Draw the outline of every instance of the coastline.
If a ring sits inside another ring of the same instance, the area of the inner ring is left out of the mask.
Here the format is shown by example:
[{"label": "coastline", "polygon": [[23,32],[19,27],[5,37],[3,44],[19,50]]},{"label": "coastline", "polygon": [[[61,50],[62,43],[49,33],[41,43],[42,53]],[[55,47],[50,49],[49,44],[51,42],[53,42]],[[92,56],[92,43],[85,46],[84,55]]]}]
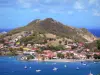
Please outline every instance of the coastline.
[{"label": "coastline", "polygon": [[[45,62],[81,62],[90,61],[93,62],[91,61],[95,62],[99,62],[100,60],[100,59],[55,59],[43,60],[34,59],[31,59],[27,60],[19,60],[21,61],[32,61]],[[1,57],[7,57],[11,58],[14,57],[18,57],[16,56],[0,56]],[[18,60],[20,59],[16,59]]]},{"label": "coastline", "polygon": [[[88,61],[92,61],[97,62],[95,61],[100,61],[100,59],[88,59],[82,60],[70,59],[52,59],[50,60],[45,60],[42,62],[83,62]],[[37,60],[31,59],[28,61],[37,61],[41,62],[43,60]]]}]

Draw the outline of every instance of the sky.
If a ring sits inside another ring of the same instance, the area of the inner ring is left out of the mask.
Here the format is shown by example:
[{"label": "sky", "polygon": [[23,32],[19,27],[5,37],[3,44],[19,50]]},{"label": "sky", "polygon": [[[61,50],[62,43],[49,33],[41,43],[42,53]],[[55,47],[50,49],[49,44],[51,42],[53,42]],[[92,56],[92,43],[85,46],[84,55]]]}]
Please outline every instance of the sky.
[{"label": "sky", "polygon": [[100,0],[0,0],[0,28],[6,28],[6,29],[10,28],[14,28],[24,26],[28,24],[30,22],[36,19],[40,19],[42,20],[46,18],[52,18],[66,25],[72,26],[80,28],[84,28],[93,29],[100,28]]}]

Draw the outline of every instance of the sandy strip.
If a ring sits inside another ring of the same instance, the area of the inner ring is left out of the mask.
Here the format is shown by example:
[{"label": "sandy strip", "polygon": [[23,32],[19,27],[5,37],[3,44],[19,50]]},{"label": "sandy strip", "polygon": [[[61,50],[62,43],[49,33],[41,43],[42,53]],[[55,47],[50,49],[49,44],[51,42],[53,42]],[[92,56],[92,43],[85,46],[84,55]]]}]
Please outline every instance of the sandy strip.
[{"label": "sandy strip", "polygon": [[[89,61],[100,61],[100,59],[88,59],[82,60],[70,59],[53,59],[49,60],[44,60],[44,62],[76,62]],[[39,61],[37,60],[31,59],[30,61]],[[42,61],[42,60],[41,59],[41,61]]]}]

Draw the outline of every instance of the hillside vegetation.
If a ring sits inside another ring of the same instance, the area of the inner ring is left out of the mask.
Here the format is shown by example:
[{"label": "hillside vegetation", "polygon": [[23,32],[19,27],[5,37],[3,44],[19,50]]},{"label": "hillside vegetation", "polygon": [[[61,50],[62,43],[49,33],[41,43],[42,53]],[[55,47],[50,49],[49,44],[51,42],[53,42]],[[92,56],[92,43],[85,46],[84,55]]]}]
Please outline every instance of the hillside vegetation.
[{"label": "hillside vegetation", "polygon": [[[63,24],[57,21],[52,19],[53,18],[47,18],[43,20],[38,19],[31,22],[27,25],[23,27],[17,28],[11,31],[6,35],[11,36],[15,34],[20,33],[24,31],[33,32],[41,34],[45,34],[49,33],[53,34],[62,38],[62,37],[65,38],[63,37],[70,39],[71,39],[77,42],[78,41],[84,42],[88,41],[92,41],[97,38],[94,37],[96,36],[94,36],[89,32],[85,29],[83,28],[79,28],[81,29],[77,28],[71,27]],[[29,39],[29,36],[28,37]]]}]

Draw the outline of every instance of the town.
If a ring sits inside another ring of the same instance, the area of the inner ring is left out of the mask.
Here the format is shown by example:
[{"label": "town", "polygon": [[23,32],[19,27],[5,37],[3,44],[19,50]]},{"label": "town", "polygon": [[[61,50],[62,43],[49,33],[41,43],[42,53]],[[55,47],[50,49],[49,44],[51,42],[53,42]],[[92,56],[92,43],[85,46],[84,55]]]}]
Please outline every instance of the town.
[{"label": "town", "polygon": [[[56,36],[52,34],[46,34],[47,39],[42,41],[45,42],[47,43],[27,43],[25,44],[26,43],[21,43],[21,41],[19,41],[19,40],[24,38],[28,36],[31,36],[32,33],[26,32],[22,32],[19,36],[19,33],[13,36],[12,35],[13,39],[10,38],[12,37],[8,37],[0,39],[0,55],[4,56],[6,55],[10,56],[14,56],[18,55],[20,58],[20,60],[32,60],[45,61],[53,59],[65,59],[66,62],[66,59],[70,59],[85,60],[89,59],[91,60],[96,59],[100,59],[100,51],[95,49],[95,47],[94,47],[90,49],[88,46],[89,43],[92,43],[90,42],[74,42],[71,40],[66,39],[68,40],[65,39],[67,38],[63,38],[63,41],[60,37],[60,39],[56,39],[57,36]],[[56,46],[51,45],[47,44],[48,43],[46,42],[53,43],[56,41],[58,41],[59,44]]]}]

